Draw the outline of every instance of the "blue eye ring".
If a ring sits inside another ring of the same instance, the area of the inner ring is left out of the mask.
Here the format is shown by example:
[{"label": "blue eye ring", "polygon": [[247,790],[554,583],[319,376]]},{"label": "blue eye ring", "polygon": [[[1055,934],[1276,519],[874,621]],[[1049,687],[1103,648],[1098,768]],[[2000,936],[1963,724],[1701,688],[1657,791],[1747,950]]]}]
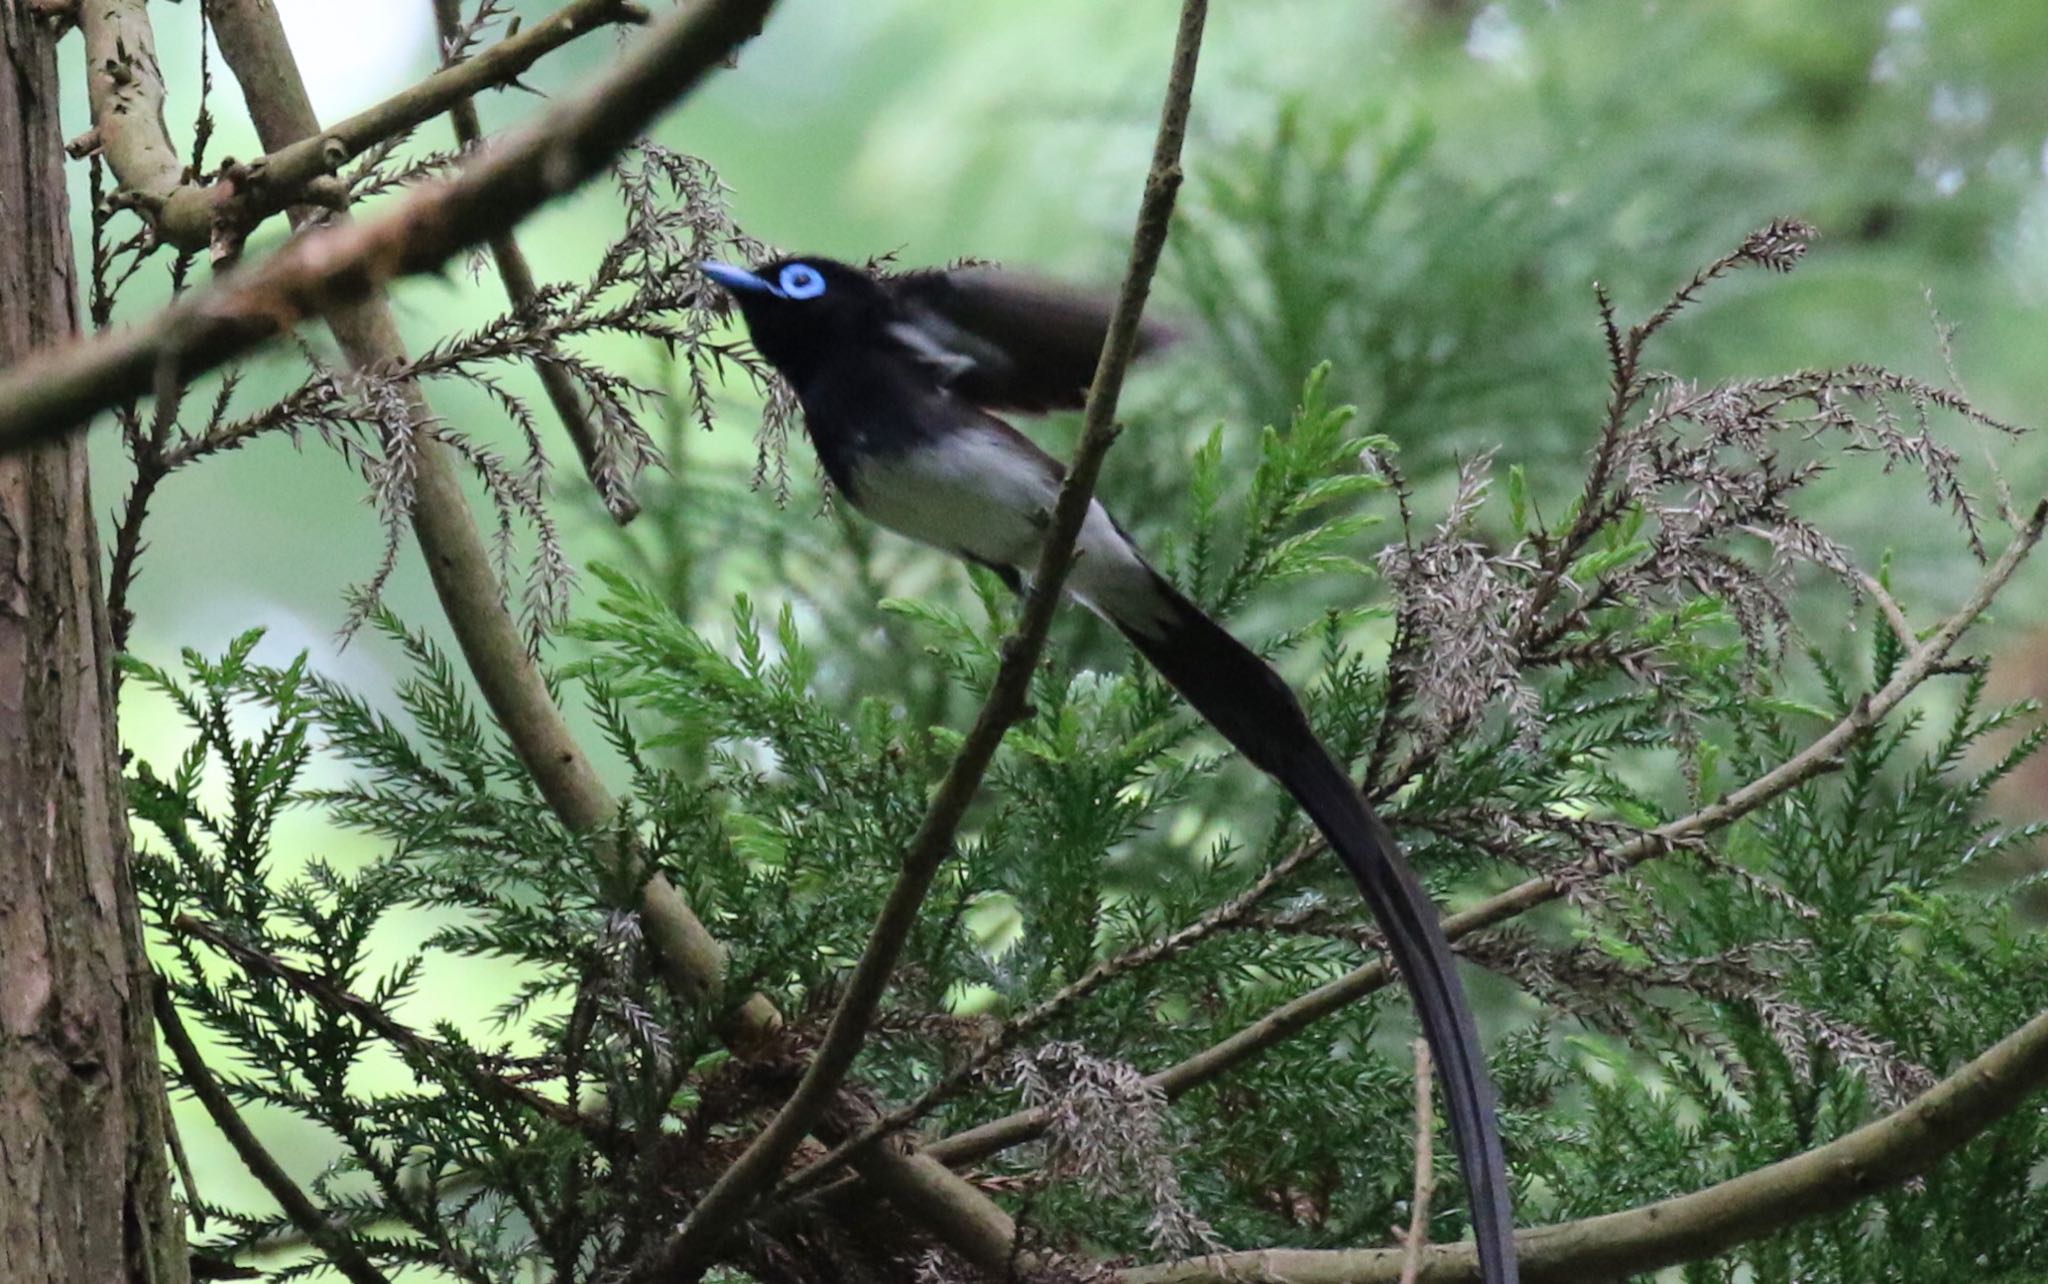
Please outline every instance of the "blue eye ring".
[{"label": "blue eye ring", "polygon": [[825,278],[818,270],[806,264],[794,263],[785,266],[779,271],[777,284],[780,292],[784,297],[794,300],[805,300],[821,296],[828,287]]}]

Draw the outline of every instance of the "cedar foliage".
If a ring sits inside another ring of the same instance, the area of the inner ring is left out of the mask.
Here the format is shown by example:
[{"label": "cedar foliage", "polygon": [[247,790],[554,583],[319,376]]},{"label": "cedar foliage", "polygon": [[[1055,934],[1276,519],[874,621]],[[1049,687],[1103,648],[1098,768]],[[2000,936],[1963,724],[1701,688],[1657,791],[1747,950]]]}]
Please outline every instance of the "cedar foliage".
[{"label": "cedar foliage", "polygon": [[[1496,495],[1487,459],[1468,462],[1441,517],[1423,521],[1386,437],[1361,436],[1316,369],[1289,424],[1265,429],[1242,484],[1222,466],[1226,426],[1194,455],[1174,573],[1213,610],[1240,623],[1278,617],[1293,585],[1309,580],[1351,604],[1249,636],[1301,684],[1322,734],[1361,771],[1438,897],[1449,904],[1536,874],[1557,880],[1552,904],[1463,942],[1495,1031],[1494,1062],[1526,1218],[1567,1219],[1677,1193],[1819,1144],[1873,1118],[2048,1004],[2048,944],[2011,921],[2004,886],[1972,877],[2039,833],[1983,817],[1983,792],[2042,743],[2028,707],[1988,707],[1979,666],[1863,738],[1835,768],[1645,863],[1604,865],[1604,854],[1770,770],[1888,679],[1906,652],[1842,549],[1795,513],[1829,443],[1921,467],[1971,542],[1981,525],[1930,416],[1982,417],[1955,393],[1867,367],[1707,385],[1649,371],[1643,352],[1696,291],[1745,266],[1790,270],[1808,233],[1783,222],[1752,236],[1639,326],[1610,325],[1610,408],[1584,495],[1548,524],[1514,471]],[[139,873],[146,908],[173,947],[177,1005],[234,1049],[233,1094],[319,1123],[343,1149],[315,1192],[376,1257],[475,1279],[606,1278],[628,1269],[781,1086],[719,1045],[715,1011],[678,1004],[655,982],[621,883],[596,852],[616,842],[668,876],[731,949],[730,993],[764,992],[792,1017],[791,1046],[813,1039],[958,739],[912,670],[929,669],[959,708],[986,686],[1012,606],[991,576],[968,573],[972,592],[876,603],[917,655],[896,685],[818,645],[796,604],[734,598],[724,620],[679,618],[670,595],[600,566],[601,597],[570,630],[584,651],[559,680],[588,703],[631,787],[615,833],[581,841],[557,825],[436,644],[374,605],[362,608],[413,673],[386,709],[305,670],[254,664],[255,633],[175,671],[132,660],[128,675],[177,702],[195,737],[176,764],[136,765],[135,809],[162,839]],[[1399,996],[1378,992],[1170,1104],[1142,1075],[1175,1064],[1368,956],[1372,925],[1296,816],[1128,657],[1098,662],[1084,644],[1048,660],[921,922],[858,1074],[886,1105],[914,1101],[924,1128],[943,1134],[1028,1103],[1056,1103],[1063,1127],[983,1169],[1050,1249],[1141,1254],[1217,1245],[1369,1243],[1404,1215],[1412,1105]],[[1913,1278],[1969,1248],[1993,1271],[2041,1263],[2043,1121],[2019,1114],[1913,1187],[1690,1272],[1689,1278]],[[486,1026],[406,1030],[397,1015],[431,958],[442,954],[501,959],[509,984]],[[274,852],[270,831],[290,805],[376,837],[387,854],[351,870]],[[1789,592],[1854,598],[1855,644],[1837,655],[1797,630]],[[400,910],[439,924],[394,962],[369,948],[380,921]],[[219,1207],[221,1254],[277,1236],[278,1219]],[[411,1085],[369,1088],[361,1067],[395,1055]],[[315,756],[347,766],[347,784],[308,784]],[[1995,760],[1972,751],[2017,724],[2032,727]],[[1463,1210],[1441,1199],[1431,1235],[1456,1238]]]},{"label": "cedar foliage", "polygon": [[[1524,1222],[1567,1220],[1682,1192],[1826,1142],[1883,1112],[2048,1005],[2048,942],[2013,919],[2002,859],[2039,837],[1985,816],[1984,791],[2042,743],[2031,707],[1990,704],[1979,665],[1959,663],[1829,768],[1739,820],[1627,863],[1613,853],[1785,762],[1894,674],[1912,644],[1887,619],[1888,567],[1810,515],[1823,467],[1919,473],[1965,561],[2014,515],[1980,511],[1953,442],[1996,425],[1955,390],[1864,365],[1731,380],[1660,373],[1658,344],[1726,274],[1795,267],[1811,233],[1790,220],[1760,230],[1634,326],[1602,297],[1573,344],[1551,279],[1524,280],[1528,264],[1599,239],[1527,175],[1481,191],[1433,154],[1430,130],[1375,117],[1331,123],[1303,104],[1208,164],[1173,243],[1175,288],[1211,370],[1135,409],[1105,491],[1163,569],[1279,665],[1388,816],[1440,902],[1460,907],[1533,876],[1554,880],[1538,908],[1461,941],[1487,1022]],[[388,701],[255,658],[258,634],[176,664],[131,657],[126,677],[176,703],[192,738],[177,760],[132,763],[131,799],[148,845],[136,875],[176,1007],[216,1042],[213,1071],[239,1104],[291,1113],[331,1138],[334,1158],[310,1193],[378,1264],[459,1280],[622,1279],[787,1091],[994,666],[1014,606],[993,578],[896,545],[829,504],[818,522],[688,463],[720,372],[756,377],[767,406],[754,489],[790,497],[789,400],[724,332],[689,263],[710,252],[757,256],[701,161],[648,146],[618,170],[625,220],[591,278],[426,349],[404,369],[343,376],[309,346],[282,397],[239,409],[233,373],[185,409],[120,415],[137,476],[114,539],[115,620],[137,568],[150,494],[188,464],[273,437],[321,440],[364,477],[391,536],[369,587],[390,572],[409,495],[405,459],[388,455],[391,386],[408,377],[468,384],[502,414],[511,446],[441,426],[483,485],[537,642],[571,601],[538,418],[509,368],[544,357],[572,371],[606,435],[604,486],[634,484],[645,508],[568,630],[557,687],[590,709],[626,804],[612,833],[577,838],[557,823],[433,636],[359,593],[350,608],[410,675]],[[974,1169],[1039,1249],[1080,1261],[1230,1246],[1375,1244],[1408,1215],[1413,1096],[1399,993],[1381,989],[1169,1101],[1155,1076],[1372,956],[1372,925],[1277,790],[1233,760],[1107,630],[1071,612],[910,945],[855,1078],[933,1137],[1030,1105],[1053,1108],[1053,1130]],[[1687,1280],[1903,1280],[2048,1271],[2048,1119],[2011,1116],[1916,1183],[1685,1272]],[[664,873],[731,952],[727,994],[766,993],[791,1020],[785,1058],[742,1062],[717,1037],[718,1010],[678,1001],[658,981],[609,851]],[[300,1279],[322,1269],[275,1212],[209,1203],[205,1250]],[[411,1028],[405,1001],[445,958],[490,959],[507,980],[479,1021]],[[279,844],[275,827],[295,807],[371,837],[382,854],[345,867]],[[104,206],[93,220],[94,321],[156,246],[113,238]],[[428,177],[455,159],[392,142],[348,176],[361,199]],[[668,399],[588,353],[615,337],[669,349]],[[734,1270],[774,1280],[776,1224],[740,1245]],[[918,1249],[896,1276],[947,1279],[957,1268]],[[1430,1237],[1456,1239],[1464,1211],[1440,1191]]]}]

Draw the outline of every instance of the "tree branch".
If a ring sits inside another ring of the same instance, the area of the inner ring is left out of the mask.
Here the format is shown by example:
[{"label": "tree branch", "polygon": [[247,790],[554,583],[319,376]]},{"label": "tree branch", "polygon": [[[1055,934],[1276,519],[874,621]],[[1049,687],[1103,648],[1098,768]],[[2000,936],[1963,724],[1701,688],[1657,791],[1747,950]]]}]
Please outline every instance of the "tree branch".
[{"label": "tree branch", "polygon": [[212,194],[189,182],[183,162],[168,133],[164,116],[165,92],[145,0],[96,0],[77,9],[84,44],[87,94],[94,128],[79,145],[84,151],[99,150],[121,184],[116,200],[135,206],[153,226],[199,226],[198,247],[206,246],[212,219]]},{"label": "tree branch", "polygon": [[1430,1056],[1427,1040],[1419,1039],[1414,1042],[1415,1112],[1414,1173],[1410,1220],[1402,1252],[1398,1284],[1417,1284],[1428,1236],[1430,1202],[1433,1186],[1433,1129]]},{"label": "tree branch", "polygon": [[[1118,435],[1115,414],[1125,373],[1136,351],[1139,323],[1167,233],[1182,174],[1180,162],[1207,7],[1206,0],[1184,0],[1153,155],[1139,209],[1129,261],[1085,405],[1082,435],[1054,508],[1019,624],[1003,645],[1001,664],[979,714],[936,793],[804,1078],[782,1109],[713,1185],[644,1277],[697,1279],[726,1235],[746,1216],[817,1119],[856,1057],[935,873],[952,850],[957,829],[1008,729],[1023,714],[1025,700],[1106,453]],[[1015,1265],[1008,1251],[1000,1261],[977,1262],[986,1269],[1005,1270]]]},{"label": "tree branch", "polygon": [[1184,952],[1213,935],[1238,924],[1288,876],[1327,849],[1321,837],[1313,837],[1276,862],[1250,886],[1186,926],[1164,936],[1129,947],[1118,954],[1095,963],[1079,977],[1030,1008],[1006,1020],[914,1099],[876,1119],[862,1130],[782,1182],[775,1193],[779,1202],[795,1199],[819,1187],[880,1137],[910,1126],[979,1078],[991,1064],[1020,1040],[1041,1029],[1108,984]]},{"label": "tree branch", "polygon": [[[2048,1013],[2042,1014],[1903,1108],[1826,1145],[1696,1192],[1630,1210],[1520,1233],[1517,1242],[1525,1280],[1569,1282],[1623,1277],[1712,1256],[1803,1220],[1844,1209],[1861,1198],[1931,1169],[1936,1162],[2015,1110],[2048,1081]],[[1122,1284],[1392,1284],[1402,1270],[1402,1250],[1307,1251],[1274,1249],[1213,1256],[1204,1259],[1121,1271]],[[1430,1251],[1417,1278],[1429,1284],[1479,1280],[1476,1256],[1468,1244]]]},{"label": "tree branch", "polygon": [[[301,321],[361,301],[399,277],[436,271],[456,252],[514,227],[537,208],[594,176],[670,103],[686,95],[760,28],[774,0],[696,0],[662,19],[592,87],[482,154],[452,177],[413,190],[379,218],[329,227],[294,239],[264,263],[218,280],[140,325],[48,351],[0,372],[0,455],[82,428],[95,412],[151,390],[161,369],[186,380],[266,341]],[[482,54],[456,70],[485,61]]]},{"label": "tree branch", "polygon": [[324,1254],[331,1265],[354,1284],[390,1284],[345,1231],[333,1224],[296,1184],[257,1139],[206,1064],[170,998],[166,983],[158,976],[151,987],[157,1023],[189,1088],[251,1173],[279,1205],[287,1218]]},{"label": "tree branch", "polygon": [[[571,829],[602,834],[617,806],[573,739],[508,609],[448,450],[425,433],[435,416],[415,380],[402,383],[417,472],[412,517],[436,592],[487,703],[552,808]],[[274,9],[258,0],[216,0],[210,9],[215,35],[242,88],[260,136],[274,151],[318,132],[318,124]],[[724,952],[666,883],[657,881],[645,895],[661,905],[648,931],[680,992],[700,999],[714,995],[724,966]],[[372,283],[362,300],[335,304],[328,319],[338,341],[358,368],[402,365],[405,354],[395,320],[380,290]],[[353,233],[363,225],[344,222],[328,230],[310,231],[296,243],[303,247]]]},{"label": "tree branch", "polygon": [[[155,136],[162,139],[163,155],[150,154],[148,168],[125,167],[112,149],[140,132],[131,114],[111,118],[124,123],[116,136],[101,133],[127,199],[142,206],[164,241],[184,249],[204,249],[218,237],[235,245],[264,220],[299,202],[332,206],[342,196],[332,177],[349,159],[444,112],[469,107],[475,94],[511,83],[545,55],[586,34],[612,24],[646,22],[647,10],[629,0],[572,0],[550,16],[328,128],[285,145],[247,163],[227,167],[215,183],[203,184],[184,172],[161,127],[162,84],[156,74],[143,0],[113,0],[85,6],[91,85],[105,78],[101,66],[134,66],[128,93],[155,91]],[[94,30],[118,23],[115,59],[104,64],[90,44]],[[95,102],[95,121],[108,121]]]}]

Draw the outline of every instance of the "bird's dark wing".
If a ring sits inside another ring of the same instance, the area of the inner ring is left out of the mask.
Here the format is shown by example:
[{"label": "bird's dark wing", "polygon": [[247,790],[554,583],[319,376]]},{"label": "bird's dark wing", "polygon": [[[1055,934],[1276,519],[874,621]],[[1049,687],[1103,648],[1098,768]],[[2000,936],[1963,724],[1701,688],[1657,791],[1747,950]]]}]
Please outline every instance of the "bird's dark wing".
[{"label": "bird's dark wing", "polygon": [[[893,337],[956,394],[986,408],[1034,412],[1081,406],[1092,380],[1109,321],[1112,301],[1106,296],[998,268],[972,267],[908,273],[885,282],[899,305],[900,318],[891,328]],[[1176,335],[1165,325],[1149,322],[1142,324],[1137,349],[1141,356],[1167,346]]]}]

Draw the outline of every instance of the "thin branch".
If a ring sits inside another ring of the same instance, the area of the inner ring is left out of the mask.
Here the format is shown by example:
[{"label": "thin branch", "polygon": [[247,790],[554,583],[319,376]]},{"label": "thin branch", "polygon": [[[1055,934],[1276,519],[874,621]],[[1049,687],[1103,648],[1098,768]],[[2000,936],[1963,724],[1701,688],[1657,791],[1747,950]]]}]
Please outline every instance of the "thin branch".
[{"label": "thin branch", "polygon": [[316,1206],[261,1144],[210,1071],[171,1000],[166,982],[154,977],[151,992],[158,1025],[187,1085],[249,1170],[298,1229],[351,1284],[389,1284],[389,1280],[371,1264],[350,1236]]},{"label": "thin branch", "polygon": [[[1995,425],[1973,421],[1973,428],[1996,494],[2000,519],[2010,526],[2019,524],[2019,519],[2011,488],[1991,449],[1991,433],[1997,430]],[[1932,287],[1928,287],[1923,294],[1950,389],[1959,397],[1967,395],[1957,364],[1954,345],[1955,325],[1945,319],[1936,303]]]},{"label": "thin branch", "polygon": [[1321,837],[1309,839],[1267,869],[1250,887],[1173,933],[1131,947],[1090,967],[1085,973],[1029,1009],[1007,1020],[913,1100],[882,1116],[814,1162],[786,1179],[774,1193],[778,1202],[793,1199],[815,1189],[883,1136],[910,1126],[977,1080],[992,1063],[1024,1038],[1046,1026],[1108,984],[1183,953],[1217,933],[1238,925],[1287,877],[1327,849]]},{"label": "thin branch", "polygon": [[282,333],[302,320],[360,301],[399,277],[438,271],[456,252],[510,229],[545,203],[576,188],[596,174],[669,104],[686,95],[760,28],[774,0],[698,0],[663,18],[596,83],[444,180],[416,188],[379,218],[330,227],[296,238],[265,262],[195,291],[143,324],[48,350],[0,373],[0,455],[85,427],[94,413],[151,390],[160,366],[169,365],[187,379]]},{"label": "thin branch", "polygon": [[[140,568],[140,555],[143,550],[142,530],[154,493],[169,471],[163,464],[163,435],[153,433],[149,438],[137,438],[133,452],[136,471],[114,530],[108,570],[107,607],[111,641],[116,651],[126,651],[135,617],[129,598]],[[160,414],[157,422],[167,429]],[[115,681],[119,680],[119,669],[115,670]]]},{"label": "thin branch", "polygon": [[[72,145],[101,154],[132,201],[145,204],[152,222],[164,215],[166,203],[184,183],[184,165],[171,140],[164,119],[165,88],[159,67],[145,0],[102,0],[79,8],[79,17],[84,46],[87,95],[94,126],[89,137]],[[187,204],[196,204],[204,214],[204,198],[188,197],[179,199],[181,217]]]},{"label": "thin branch", "polygon": [[[1086,402],[1081,440],[1056,502],[1019,625],[1003,645],[1001,664],[979,714],[936,793],[804,1078],[781,1110],[708,1191],[645,1277],[697,1279],[727,1235],[747,1215],[824,1109],[860,1048],[930,884],[953,847],[956,831],[1009,727],[1022,715],[1031,678],[1074,557],[1074,544],[1090,506],[1103,459],[1119,433],[1114,417],[1125,373],[1136,351],[1140,319],[1167,233],[1182,174],[1180,161],[1207,9],[1206,0],[1184,0],[1153,155],[1137,217],[1130,258]],[[1003,1270],[1013,1254],[978,1265]]]},{"label": "thin branch", "polygon": [[[399,388],[416,471],[411,516],[437,594],[480,691],[549,805],[571,830],[596,836],[612,861],[630,860],[608,833],[618,806],[566,724],[510,612],[448,448],[431,437],[435,416],[415,380]],[[211,10],[220,44],[243,87],[259,132],[274,149],[319,130],[274,9],[248,0],[215,0]],[[726,953],[667,879],[655,875],[641,882],[640,918],[669,986],[688,1001],[718,1003]],[[366,302],[337,306],[329,320],[337,339],[358,367],[400,366],[405,354],[395,319],[381,291],[373,287]],[[665,32],[684,31],[686,50],[703,57],[739,38],[716,5],[673,20]],[[728,1011],[722,1029],[741,1046],[767,1037],[782,1021],[766,998],[755,994]],[[358,225],[346,224],[302,238],[301,245],[348,233]],[[688,18],[710,12],[694,26]]]},{"label": "thin branch", "polygon": [[1918,648],[1920,644],[1902,607],[1881,581],[1860,569],[1855,574],[1862,591],[1875,601],[1902,648],[1909,654]]},{"label": "thin branch", "polygon": [[1433,1170],[1431,1065],[1427,1040],[1417,1039],[1414,1044],[1415,1110],[1414,1175],[1410,1222],[1405,1239],[1399,1284],[1417,1284],[1428,1232],[1429,1210],[1434,1177]]},{"label": "thin branch", "polygon": [[[76,155],[93,154],[96,187],[102,158],[122,188],[156,193],[154,211],[161,214],[165,196],[183,182],[184,168],[164,123],[164,89],[144,0],[109,0],[79,7],[89,105],[94,123],[87,136],[75,142]],[[143,525],[153,493],[167,471],[161,465],[162,448],[176,414],[176,395],[157,405],[150,433],[132,433],[129,442],[137,473],[114,534],[108,585],[108,614],[115,650],[125,649],[134,617],[127,600],[136,572]],[[92,266],[96,326],[104,326],[117,286],[106,285],[112,257],[99,246],[106,218],[96,191],[93,215],[94,250]],[[147,228],[128,271],[132,273],[155,243]]]},{"label": "thin branch", "polygon": [[[1704,808],[1589,857],[1556,874],[1533,877],[1443,921],[1445,936],[1453,943],[1567,894],[1573,885],[1639,865],[1729,825],[1816,776],[1833,769],[1845,749],[1887,717],[1928,678],[1947,671],[1947,657],[1958,639],[1985,611],[2040,540],[2048,520],[2048,501],[2039,504],[1996,562],[1986,570],[1969,599],[1899,666],[1890,681],[1798,754]],[[1210,1047],[1150,1077],[1171,1099],[1213,1080],[1320,1019],[1391,983],[1394,975],[1382,957],[1294,998]],[[924,1152],[952,1166],[969,1163],[1041,1135],[1048,1121],[1044,1111],[1024,1110],[931,1143]]]},{"label": "thin branch", "polygon": [[[1712,1256],[1805,1219],[1838,1211],[1858,1200],[1932,1169],[1939,1160],[2017,1110],[2048,1081],[2048,1013],[2041,1014],[1902,1109],[1828,1144],[1698,1191],[1630,1210],[1519,1233],[1516,1238],[1524,1276],[1531,1284],[1621,1278]],[[1319,1251],[1267,1249],[1122,1271],[1119,1284],[1392,1284],[1401,1277],[1404,1254],[1400,1249]],[[1463,1244],[1438,1248],[1427,1255],[1419,1278],[1432,1284],[1479,1280],[1473,1249]]]},{"label": "thin branch", "polygon": [[1796,220],[1780,219],[1745,238],[1737,248],[1696,272],[1657,312],[1624,333],[1619,326],[1611,296],[1597,282],[1594,288],[1608,360],[1610,388],[1594,458],[1570,528],[1560,537],[1542,536],[1537,543],[1542,553],[1542,575],[1523,612],[1516,640],[1526,648],[1564,584],[1567,572],[1595,534],[1606,528],[1633,497],[1626,486],[1609,491],[1629,415],[1648,390],[1641,359],[1649,340],[1697,297],[1705,286],[1747,265],[1778,272],[1790,271],[1803,255],[1815,230]]},{"label": "thin branch", "polygon": [[[578,452],[586,472],[610,515],[621,526],[631,521],[641,509],[618,475],[613,455],[590,418],[569,371],[551,357],[541,355],[533,363],[548,398]],[[514,234],[509,229],[490,239],[489,246],[507,295],[516,312],[530,309],[538,296],[538,287],[530,266]],[[458,0],[432,0],[445,58],[451,67],[465,60],[465,31]],[[473,97],[453,103],[448,113],[459,145],[467,153],[482,144],[482,129]]]},{"label": "thin branch", "polygon": [[[425,434],[436,419],[415,381],[403,383],[406,416],[417,440],[413,523],[445,613],[489,706],[552,808],[573,831],[603,834],[617,806],[569,731],[509,611],[448,450]],[[216,34],[242,86],[260,133],[275,150],[319,130],[274,10],[242,0],[219,0],[212,6]],[[657,878],[642,891],[649,936],[679,992],[695,1000],[714,996],[724,967],[724,951],[666,882]],[[759,0],[714,1],[673,18],[653,40],[681,38],[680,91],[744,33],[730,9],[764,10]],[[338,340],[358,367],[401,366],[405,351],[387,301],[372,282],[362,303],[337,303],[329,320]],[[367,224],[342,224],[303,236],[296,244],[302,248],[353,235]],[[279,258],[240,275],[244,281],[260,278]],[[586,100],[580,118],[604,114]],[[772,1014],[753,1014],[763,1026],[777,1023]]]}]

